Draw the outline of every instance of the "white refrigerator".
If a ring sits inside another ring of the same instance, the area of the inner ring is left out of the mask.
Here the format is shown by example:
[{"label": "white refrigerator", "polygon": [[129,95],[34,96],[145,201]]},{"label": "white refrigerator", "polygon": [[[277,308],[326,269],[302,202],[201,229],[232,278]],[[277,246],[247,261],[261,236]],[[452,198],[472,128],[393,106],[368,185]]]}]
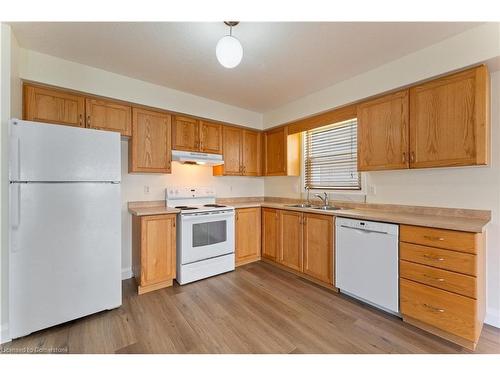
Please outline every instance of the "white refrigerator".
[{"label": "white refrigerator", "polygon": [[12,339],[52,326],[104,310],[121,306],[121,213],[120,182],[121,178],[120,137],[118,133],[73,127],[12,120],[10,125],[9,194],[10,247],[9,258],[9,332]]}]

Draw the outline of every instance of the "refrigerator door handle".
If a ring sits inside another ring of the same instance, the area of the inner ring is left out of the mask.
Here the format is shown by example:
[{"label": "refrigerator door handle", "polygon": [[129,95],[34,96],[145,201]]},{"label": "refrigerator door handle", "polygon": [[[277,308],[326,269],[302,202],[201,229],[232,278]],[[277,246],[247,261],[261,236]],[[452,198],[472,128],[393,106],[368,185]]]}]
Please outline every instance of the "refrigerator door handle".
[{"label": "refrigerator door handle", "polygon": [[11,186],[11,201],[10,216],[11,228],[18,229],[20,225],[21,195],[21,183],[12,183]]},{"label": "refrigerator door handle", "polygon": [[21,141],[19,136],[12,135],[11,142],[11,151],[10,174],[10,181],[19,181],[21,172]]}]

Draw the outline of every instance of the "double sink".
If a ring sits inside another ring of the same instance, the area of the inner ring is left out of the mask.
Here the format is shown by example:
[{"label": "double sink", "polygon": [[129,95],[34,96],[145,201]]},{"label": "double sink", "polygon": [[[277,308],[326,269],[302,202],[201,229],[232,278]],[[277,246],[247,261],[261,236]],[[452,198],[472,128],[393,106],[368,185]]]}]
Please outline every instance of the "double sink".
[{"label": "double sink", "polygon": [[315,205],[312,205],[307,203],[304,203],[300,204],[287,205],[288,207],[301,208],[308,208],[318,210],[327,211],[331,211],[340,210],[343,208],[334,206],[326,205],[319,206]]}]

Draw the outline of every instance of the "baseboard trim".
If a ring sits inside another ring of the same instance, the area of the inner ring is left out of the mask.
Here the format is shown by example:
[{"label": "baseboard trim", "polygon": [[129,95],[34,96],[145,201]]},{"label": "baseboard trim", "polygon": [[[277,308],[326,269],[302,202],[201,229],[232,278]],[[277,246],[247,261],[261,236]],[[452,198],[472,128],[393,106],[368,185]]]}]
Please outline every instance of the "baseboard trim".
[{"label": "baseboard trim", "polygon": [[132,270],[129,266],[129,268],[122,268],[121,275],[122,280],[126,280],[132,278],[133,276]]},{"label": "baseboard trim", "polygon": [[9,334],[9,329],[8,324],[2,324],[0,328],[0,344],[3,344],[12,341],[12,340]]},{"label": "baseboard trim", "polygon": [[484,323],[495,327],[500,328],[500,311],[498,311],[491,309],[487,309],[486,315],[484,321]]}]

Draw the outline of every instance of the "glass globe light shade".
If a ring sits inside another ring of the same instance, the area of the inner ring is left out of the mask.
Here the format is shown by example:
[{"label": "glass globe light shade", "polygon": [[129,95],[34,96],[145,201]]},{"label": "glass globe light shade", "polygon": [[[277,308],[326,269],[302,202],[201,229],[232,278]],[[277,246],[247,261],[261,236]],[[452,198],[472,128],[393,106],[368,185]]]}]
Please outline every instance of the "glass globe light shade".
[{"label": "glass globe light shade", "polygon": [[218,60],[220,64],[226,68],[234,68],[241,62],[243,54],[243,49],[241,44],[239,40],[232,36],[228,35],[221,38],[218,42],[216,46],[216,55]]}]

